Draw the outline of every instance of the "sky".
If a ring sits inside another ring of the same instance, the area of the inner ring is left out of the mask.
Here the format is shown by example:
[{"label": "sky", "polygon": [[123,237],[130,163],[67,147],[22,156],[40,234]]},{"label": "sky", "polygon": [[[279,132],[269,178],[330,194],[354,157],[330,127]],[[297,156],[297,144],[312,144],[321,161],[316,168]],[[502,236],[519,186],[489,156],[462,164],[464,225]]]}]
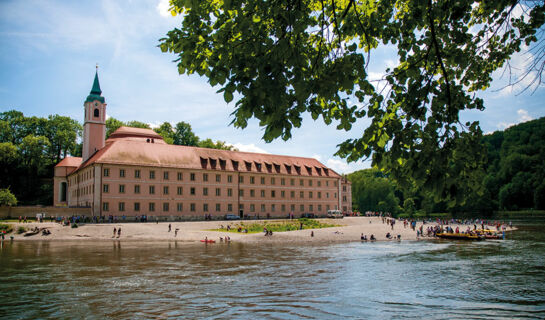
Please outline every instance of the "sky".
[{"label": "sky", "polygon": [[[181,24],[181,16],[173,17],[168,11],[168,0],[130,0],[122,1],[106,0],[50,1],[0,0],[0,112],[16,109],[28,116],[46,117],[52,113],[67,116],[83,122],[83,103],[91,88],[97,63],[101,89],[106,100],[108,116],[124,121],[138,120],[156,127],[167,120],[174,125],[181,121],[189,122],[199,138],[226,141],[242,151],[258,152],[315,158],[339,173],[348,173],[371,166],[370,160],[348,163],[334,155],[338,144],[347,139],[359,137],[369,121],[365,118],[357,122],[350,132],[336,130],[335,125],[326,126],[320,118],[316,122],[308,115],[304,116],[302,127],[292,132],[293,138],[288,141],[278,140],[267,144],[261,139],[263,131],[255,120],[251,121],[246,129],[237,129],[230,125],[235,102],[225,103],[222,94],[217,94],[218,87],[212,88],[203,77],[178,74],[173,54],[161,52],[157,46],[166,33]],[[485,101],[486,111],[466,111],[461,114],[462,121],[479,121],[485,133],[502,130],[514,124],[545,116],[545,89],[542,85],[523,92],[524,83],[514,87],[504,88],[508,78],[499,71],[493,75],[494,81],[491,88],[479,94]],[[393,49],[385,47],[373,52],[370,76],[380,77],[385,67],[395,65],[397,58]],[[511,64],[520,70],[534,57],[527,54],[515,56]]]}]

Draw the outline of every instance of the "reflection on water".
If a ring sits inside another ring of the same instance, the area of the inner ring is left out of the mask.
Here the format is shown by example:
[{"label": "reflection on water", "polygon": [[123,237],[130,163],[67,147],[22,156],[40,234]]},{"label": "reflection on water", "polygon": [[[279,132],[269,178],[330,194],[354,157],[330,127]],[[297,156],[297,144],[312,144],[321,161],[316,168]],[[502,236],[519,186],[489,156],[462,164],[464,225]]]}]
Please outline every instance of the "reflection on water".
[{"label": "reflection on water", "polygon": [[230,244],[192,244],[173,242],[100,242],[96,243],[18,242],[4,242],[0,252],[0,314],[12,318],[85,318],[89,319],[118,318],[144,319],[153,318],[265,318],[270,319],[313,318],[329,319],[362,318],[539,318],[545,317],[545,238],[540,228],[524,228],[507,241],[465,242],[389,242],[316,245]]}]

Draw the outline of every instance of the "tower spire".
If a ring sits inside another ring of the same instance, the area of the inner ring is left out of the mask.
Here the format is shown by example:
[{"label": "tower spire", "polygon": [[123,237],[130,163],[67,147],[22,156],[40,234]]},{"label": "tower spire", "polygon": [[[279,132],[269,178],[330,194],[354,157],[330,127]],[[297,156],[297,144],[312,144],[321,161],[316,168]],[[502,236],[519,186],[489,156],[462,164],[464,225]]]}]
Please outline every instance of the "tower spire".
[{"label": "tower spire", "polygon": [[105,102],[104,97],[101,96],[102,92],[100,86],[98,76],[98,64],[96,64],[96,70],[92,88],[86,100],[86,102],[97,100],[103,103]]}]

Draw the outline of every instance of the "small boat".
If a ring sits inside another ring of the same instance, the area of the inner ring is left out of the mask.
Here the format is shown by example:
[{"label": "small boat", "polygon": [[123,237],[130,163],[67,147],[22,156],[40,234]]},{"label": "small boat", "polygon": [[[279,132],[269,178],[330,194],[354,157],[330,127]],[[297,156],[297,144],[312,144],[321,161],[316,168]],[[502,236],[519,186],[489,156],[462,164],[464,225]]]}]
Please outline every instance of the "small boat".
[{"label": "small boat", "polygon": [[463,240],[481,240],[484,238],[477,235],[462,233],[438,233],[437,232],[436,237],[444,239]]},{"label": "small boat", "polygon": [[213,240],[206,240],[202,239],[204,240],[200,240],[201,242],[208,243],[214,243],[217,241]]}]

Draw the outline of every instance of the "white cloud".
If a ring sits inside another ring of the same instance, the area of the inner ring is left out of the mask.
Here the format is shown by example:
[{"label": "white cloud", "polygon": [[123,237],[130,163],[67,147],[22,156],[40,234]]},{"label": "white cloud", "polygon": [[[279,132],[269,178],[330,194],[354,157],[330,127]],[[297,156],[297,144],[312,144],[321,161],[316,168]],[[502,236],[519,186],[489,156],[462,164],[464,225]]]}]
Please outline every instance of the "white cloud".
[{"label": "white cloud", "polygon": [[169,11],[170,4],[170,0],[160,0],[156,7],[156,9],[161,16],[166,17],[171,17],[171,15]]},{"label": "white cloud", "polygon": [[326,162],[326,166],[334,170],[340,174],[345,174],[349,173],[366,168],[370,168],[370,160],[368,161],[359,160],[359,161],[348,163],[346,161],[339,159],[329,158]]},{"label": "white cloud", "polygon": [[526,122],[534,119],[533,118],[533,117],[529,115],[527,110],[521,109],[520,108],[517,112],[518,118],[513,122],[502,122],[498,123],[497,127],[500,129],[506,129],[514,125],[522,122]]},{"label": "white cloud", "polygon": [[530,116],[527,111],[523,109],[519,109],[517,112],[517,113],[519,116],[519,122],[526,122],[534,119]]},{"label": "white cloud", "polygon": [[319,162],[323,161],[321,159],[323,158],[319,155],[317,154],[313,154],[311,158],[313,158],[319,161]]},{"label": "white cloud", "polygon": [[267,151],[259,147],[252,143],[253,144],[247,144],[237,143],[233,144],[229,143],[226,143],[226,145],[230,145],[234,147],[240,151],[246,152],[250,152],[259,153],[270,154]]}]

